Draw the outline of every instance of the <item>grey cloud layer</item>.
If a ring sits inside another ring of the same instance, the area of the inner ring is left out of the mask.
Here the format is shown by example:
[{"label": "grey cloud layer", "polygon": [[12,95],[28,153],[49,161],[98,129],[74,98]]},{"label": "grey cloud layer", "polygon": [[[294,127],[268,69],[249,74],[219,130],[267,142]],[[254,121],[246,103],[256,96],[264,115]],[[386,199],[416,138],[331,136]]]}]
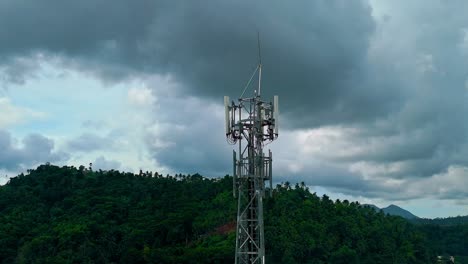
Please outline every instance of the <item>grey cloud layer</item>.
[{"label": "grey cloud layer", "polygon": [[[60,57],[65,62],[83,70],[101,74],[106,78],[119,78],[139,73],[155,73],[172,75],[190,94],[206,96],[217,100],[224,94],[237,96],[250,75],[257,60],[256,34],[257,30],[261,32],[264,69],[264,84],[268,95],[280,94],[286,112],[292,117],[286,123],[296,127],[376,118],[391,108],[396,96],[383,87],[388,85],[373,77],[367,64],[367,51],[375,26],[369,5],[364,1],[301,1],[292,3],[281,1],[224,1],[203,2],[145,1],[87,1],[72,2],[54,1],[36,1],[27,5],[21,1],[7,1],[0,5],[0,55],[7,64],[19,56],[24,56],[38,52]],[[31,67],[17,65],[14,71],[17,79],[21,69],[27,69]]]},{"label": "grey cloud layer", "polygon": [[[366,1],[302,1],[298,2],[272,1],[206,1],[202,3],[189,1],[90,1],[68,2],[52,1],[4,1],[0,3],[0,57],[7,76],[10,69],[14,80],[32,68],[17,59],[42,53],[84,71],[92,72],[110,81],[141,74],[165,74],[170,76],[191,96],[202,98],[195,102],[163,98],[157,98],[162,105],[146,138],[155,161],[176,171],[191,171],[197,167],[213,172],[230,171],[229,151],[224,157],[224,142],[213,138],[213,134],[222,136],[222,117],[194,113],[214,101],[221,102],[222,95],[238,96],[257,61],[256,30],[261,32],[265,95],[280,94],[283,123],[289,130],[331,127],[342,129],[346,135],[327,143],[322,152],[306,153],[325,162],[306,167],[307,160],[301,160],[303,167],[295,174],[284,163],[281,172],[297,176],[298,180],[309,179],[315,184],[375,194],[397,192],[397,185],[380,186],[378,179],[422,179],[438,176],[436,183],[453,167],[468,166],[467,116],[468,18],[464,13],[468,6],[463,0],[442,4],[437,1],[392,1],[392,5],[375,1],[374,12]],[[368,169],[351,173],[349,168],[363,163]],[[384,5],[382,14],[376,12],[378,5]],[[458,189],[458,194],[467,195]]]},{"label": "grey cloud layer", "polygon": [[216,105],[194,98],[168,98],[160,103],[155,111],[155,118],[151,127],[146,130],[146,143],[153,158],[162,165],[170,168],[179,173],[193,173],[197,172],[209,176],[222,176],[233,171],[230,170],[232,157],[231,150],[224,137],[223,116],[217,113],[222,113],[222,108]]},{"label": "grey cloud layer", "polygon": [[35,51],[50,51],[56,53],[62,53],[66,55],[84,56],[95,55],[101,51],[107,53],[105,44],[114,41],[123,50],[132,50],[149,25],[155,7],[152,1],[137,1],[131,2],[119,0],[115,1],[100,0],[96,1],[61,1],[57,0],[23,1],[6,0],[0,3],[0,49],[3,56],[18,54],[29,54]]},{"label": "grey cloud layer", "polygon": [[51,140],[39,134],[30,134],[22,140],[22,147],[18,147],[14,140],[8,132],[0,130],[0,168],[13,171],[30,167],[39,163],[63,161],[68,159],[68,154],[61,152],[54,152],[54,142]]},{"label": "grey cloud layer", "polygon": [[[348,140],[362,146],[363,152],[349,159],[384,165],[397,165],[402,169],[387,176],[400,178],[415,177],[427,177],[437,174],[445,173],[452,166],[468,166],[468,160],[466,159],[468,130],[466,121],[468,96],[467,91],[467,58],[468,44],[467,39],[468,18],[462,14],[468,6],[465,2],[455,1],[443,4],[437,1],[414,1],[403,11],[397,8],[408,3],[396,2],[388,11],[387,17],[379,23],[374,52],[382,59],[391,62],[399,76],[406,83],[401,106],[398,110],[374,123],[369,123],[357,128],[363,135],[350,135]],[[401,38],[394,38],[396,33]],[[451,14],[448,18],[444,14]]]}]

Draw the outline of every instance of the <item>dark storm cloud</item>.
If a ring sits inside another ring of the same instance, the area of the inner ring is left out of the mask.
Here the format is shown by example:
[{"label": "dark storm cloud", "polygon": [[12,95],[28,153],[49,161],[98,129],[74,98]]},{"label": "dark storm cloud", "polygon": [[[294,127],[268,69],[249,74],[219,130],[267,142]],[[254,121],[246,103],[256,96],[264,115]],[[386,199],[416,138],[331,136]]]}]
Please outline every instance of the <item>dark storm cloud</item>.
[{"label": "dark storm cloud", "polygon": [[357,108],[343,109],[350,100],[344,100],[338,97],[349,95],[359,104],[367,100],[350,90],[359,91],[354,83],[366,79],[365,64],[369,41],[374,29],[374,22],[370,15],[370,8],[361,1],[304,1],[298,2],[268,1],[243,1],[239,2],[215,1],[202,6],[197,3],[191,2],[182,7],[174,5],[168,10],[158,13],[148,43],[148,49],[153,51],[155,61],[163,62],[158,67],[173,75],[193,93],[218,99],[227,94],[233,97],[239,96],[257,61],[256,30],[261,31],[264,72],[264,91],[267,95],[280,94],[284,111],[294,113],[296,117],[290,123],[299,126],[295,120],[298,116],[309,124],[313,123],[317,116],[303,114],[306,112],[326,115],[331,119],[337,120],[337,115],[332,113],[360,110],[361,114],[355,113],[353,119],[374,115],[375,111],[362,111]]},{"label": "dark storm cloud", "polygon": [[114,1],[102,0],[69,1],[51,0],[27,1],[5,0],[0,3],[0,47],[1,55],[6,57],[19,54],[29,54],[35,51],[48,51],[59,54],[78,56],[84,56],[95,55],[101,51],[108,54],[105,49],[118,48],[122,51],[134,50],[138,40],[144,35],[155,9],[155,5],[146,0],[129,2],[121,0]]},{"label": "dark storm cloud", "polygon": [[13,171],[21,168],[33,166],[39,163],[63,161],[68,159],[69,154],[62,152],[54,152],[54,142],[51,140],[39,134],[31,134],[23,139],[21,147],[16,146],[14,140],[8,132],[0,130],[0,168]]},{"label": "dark storm cloud", "polygon": [[[367,53],[375,25],[370,8],[365,1],[303,1],[297,2],[271,1],[209,1],[202,4],[197,2],[151,1],[92,1],[67,2],[50,0],[28,3],[21,1],[6,1],[0,8],[0,57],[11,60],[18,57],[39,54],[56,58],[69,66],[97,74],[105,78],[121,78],[139,73],[170,74],[190,95],[201,96],[217,102],[225,93],[234,98],[239,95],[257,62],[257,30],[261,35],[265,95],[279,94],[282,106],[287,115],[284,124],[296,127],[319,126],[327,123],[348,122],[371,119],[378,115],[386,112],[394,97],[379,86],[369,90],[369,83],[379,82],[368,73]],[[187,156],[187,165],[193,166],[213,155],[218,145],[206,146],[197,145],[200,141],[185,140],[187,131],[170,131],[163,140],[177,142],[179,152],[186,154],[177,159],[177,152],[167,152],[154,156],[165,165],[181,168],[181,159]],[[97,145],[81,142],[71,142],[75,148]],[[212,162],[210,166],[221,166],[224,162]],[[205,128],[200,124],[200,132]],[[17,71],[15,76],[22,76]]]},{"label": "dark storm cloud", "polygon": [[[132,64],[134,67],[139,57],[139,42],[146,36],[147,30],[153,19],[156,7],[154,2],[149,0],[129,1],[119,0],[115,1],[103,0],[68,1],[52,0],[26,1],[5,0],[0,2],[0,58],[3,63],[13,62],[15,57],[34,56],[39,53],[63,60],[67,65],[91,71],[97,71],[111,75],[115,77],[123,72],[128,72],[132,69],[122,65]],[[12,76],[22,82],[22,74],[29,73],[25,71]]]},{"label": "dark storm cloud", "polygon": [[[416,181],[447,172],[451,166],[468,165],[465,159],[467,128],[463,119],[466,112],[466,60],[459,46],[463,39],[462,29],[468,25],[467,20],[445,21],[439,17],[433,19],[437,5],[432,9],[422,3],[429,11],[429,15],[420,14],[411,22],[414,10],[405,13],[408,18],[401,19],[397,16],[387,16],[386,21],[376,26],[368,8],[359,2],[350,2],[345,15],[336,3],[316,1],[298,11],[291,4],[284,10],[272,8],[253,19],[254,9],[236,13],[238,6],[232,7],[230,15],[210,15],[209,11],[202,11],[203,19],[192,25],[169,32],[161,31],[159,27],[151,28],[155,59],[164,58],[166,69],[193,94],[219,99],[224,94],[234,97],[239,94],[244,82],[239,76],[249,77],[252,69],[243,65],[255,64],[255,34],[249,33],[248,28],[259,28],[262,34],[264,73],[264,88],[268,96],[275,93],[280,95],[282,112],[286,112],[282,119],[289,129],[331,126],[337,129],[352,128],[357,132],[346,135],[344,141],[359,148],[360,152],[349,152],[348,156],[336,156],[332,142],[323,148],[322,159],[339,164],[338,169],[330,169],[323,165],[305,167],[297,173],[283,168],[277,179],[304,180],[310,184],[345,190],[349,193],[376,197],[399,192],[402,200],[424,195],[390,184],[381,184],[386,179]],[[187,140],[186,135],[194,131],[188,130],[165,134],[165,140],[175,142],[178,147],[154,148],[155,159],[173,168],[185,169],[201,164],[210,157],[219,157],[221,147],[217,144]],[[378,169],[352,173],[342,167],[362,163]],[[181,17],[191,21],[195,9],[189,5]],[[173,25],[177,23],[163,16],[157,21]],[[230,165],[221,159],[205,166]],[[169,36],[172,41],[162,41],[159,35]],[[447,9],[462,7],[447,6],[440,12],[449,13]],[[401,36],[392,31],[394,27],[400,30]],[[288,155],[304,146],[297,145]],[[283,16],[289,12],[294,13],[295,17]],[[242,12],[243,21],[235,20]],[[274,27],[264,21],[275,21]],[[179,36],[186,36],[178,44]],[[446,49],[446,45],[458,48]]]},{"label": "dark storm cloud", "polygon": [[0,5],[0,57],[23,56],[39,52],[62,58],[63,62],[86,71],[97,73],[106,78],[120,78],[139,73],[171,74],[191,94],[205,96],[217,100],[226,94],[235,97],[239,95],[257,62],[257,30],[261,33],[262,53],[264,68],[264,91],[269,95],[280,94],[283,108],[290,118],[285,124],[297,127],[317,126],[325,123],[348,122],[372,119],[393,108],[397,96],[386,88],[389,84],[383,84],[369,72],[374,68],[367,67],[367,53],[375,25],[370,8],[365,1],[303,1],[295,2],[273,1],[206,1],[202,3],[190,1],[179,2],[169,1],[82,1],[74,2],[49,0],[29,3],[22,1],[7,1]]},{"label": "dark storm cloud", "polygon": [[[145,138],[154,159],[160,164],[178,172],[204,171],[213,175],[230,171],[230,151],[216,136],[223,137],[223,118],[214,114],[197,114],[213,102],[221,103],[222,95],[238,96],[257,63],[257,29],[261,34],[264,83],[262,91],[267,98],[279,93],[282,113],[281,123],[290,130],[329,127],[345,131],[346,135],[323,146],[323,152],[312,154],[333,166],[318,165],[295,172],[284,167],[278,179],[310,179],[309,183],[344,190],[349,193],[379,196],[400,192],[395,184],[381,185],[378,180],[385,179],[416,181],[445,173],[455,166],[468,166],[467,121],[468,18],[464,13],[468,6],[464,1],[391,1],[379,18],[365,1],[226,1],[90,1],[10,1],[0,1],[0,79],[19,82],[30,75],[35,63],[20,58],[53,58],[61,63],[112,81],[137,75],[163,74],[173,79],[189,96],[182,98],[157,98],[162,107],[154,118],[154,130]],[[98,138],[79,138],[73,145],[78,149],[88,144],[91,150],[103,147]],[[289,144],[295,148],[281,149],[283,160],[305,146],[298,144]],[[374,168],[351,173],[349,167],[359,163]],[[401,198],[425,195],[401,189]],[[358,151],[347,151],[336,143],[342,142]],[[456,190],[457,195],[466,196],[466,192]],[[196,102],[190,101],[191,96],[198,98]],[[380,1],[375,1],[376,5],[386,5]]]}]

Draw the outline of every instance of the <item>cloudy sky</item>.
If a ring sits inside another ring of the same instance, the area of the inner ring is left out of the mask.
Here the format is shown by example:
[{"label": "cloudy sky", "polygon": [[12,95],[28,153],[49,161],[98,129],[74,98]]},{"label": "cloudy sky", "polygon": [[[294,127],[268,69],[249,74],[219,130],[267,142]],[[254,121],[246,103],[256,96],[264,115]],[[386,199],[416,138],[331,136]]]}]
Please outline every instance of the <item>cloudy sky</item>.
[{"label": "cloudy sky", "polygon": [[9,177],[45,162],[61,165],[86,165],[92,162],[94,168],[136,171],[140,169],[169,173],[200,173],[209,177],[222,176],[231,172],[231,148],[224,138],[223,95],[238,97],[257,63],[257,31],[261,34],[263,69],[262,94],[267,98],[279,95],[282,114],[279,139],[268,146],[273,150],[275,182],[304,182],[319,194],[326,193],[333,198],[348,199],[384,206],[395,203],[422,217],[442,217],[468,214],[468,15],[468,2],[460,0],[368,1],[323,0],[303,1],[258,0],[254,1],[85,0],[79,1],[47,0],[0,0],[0,183],[5,183]]}]

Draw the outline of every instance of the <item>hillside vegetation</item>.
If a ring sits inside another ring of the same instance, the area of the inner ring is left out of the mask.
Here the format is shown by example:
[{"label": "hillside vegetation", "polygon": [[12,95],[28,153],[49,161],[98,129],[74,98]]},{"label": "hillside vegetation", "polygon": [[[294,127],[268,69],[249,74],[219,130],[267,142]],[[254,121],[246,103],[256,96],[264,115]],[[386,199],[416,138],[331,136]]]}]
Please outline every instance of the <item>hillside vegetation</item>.
[{"label": "hillside vegetation", "polygon": [[[197,174],[172,176],[147,173],[136,174],[113,171],[93,171],[83,168],[42,165],[35,169],[11,179],[8,184],[0,187],[0,263],[234,263],[236,201],[232,196],[232,178],[228,176],[222,178],[208,179]],[[333,201],[326,196],[320,197],[310,192],[303,183],[290,186],[287,182],[273,189],[273,198],[265,199],[265,230],[267,259],[269,263],[435,263],[436,254],[466,255],[467,244],[463,244],[467,235],[467,227],[458,227],[456,237],[446,240],[444,227],[433,225],[416,226],[402,218],[375,212],[372,208],[360,206],[357,202]],[[440,243],[432,243],[430,239],[438,239]]]}]

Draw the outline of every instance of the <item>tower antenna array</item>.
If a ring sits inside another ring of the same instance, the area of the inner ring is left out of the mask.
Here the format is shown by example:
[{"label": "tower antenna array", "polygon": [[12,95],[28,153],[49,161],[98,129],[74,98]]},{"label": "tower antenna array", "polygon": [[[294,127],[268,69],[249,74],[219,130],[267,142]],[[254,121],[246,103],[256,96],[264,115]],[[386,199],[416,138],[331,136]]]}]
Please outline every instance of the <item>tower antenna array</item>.
[{"label": "tower antenna array", "polygon": [[[265,246],[263,212],[263,199],[265,195],[265,181],[269,182],[270,196],[272,189],[272,153],[269,149],[267,156],[263,151],[264,145],[278,138],[278,119],[279,115],[278,96],[274,96],[273,103],[264,101],[260,98],[262,66],[260,52],[260,42],[258,38],[259,62],[249,81],[237,102],[231,101],[228,96],[224,96],[226,122],[225,127],[227,139],[229,143],[238,145],[238,153],[233,149],[233,194],[238,200],[235,260],[235,264],[252,263],[265,263]],[[254,91],[253,97],[247,98],[243,96],[256,73],[258,76],[258,89]]]}]

